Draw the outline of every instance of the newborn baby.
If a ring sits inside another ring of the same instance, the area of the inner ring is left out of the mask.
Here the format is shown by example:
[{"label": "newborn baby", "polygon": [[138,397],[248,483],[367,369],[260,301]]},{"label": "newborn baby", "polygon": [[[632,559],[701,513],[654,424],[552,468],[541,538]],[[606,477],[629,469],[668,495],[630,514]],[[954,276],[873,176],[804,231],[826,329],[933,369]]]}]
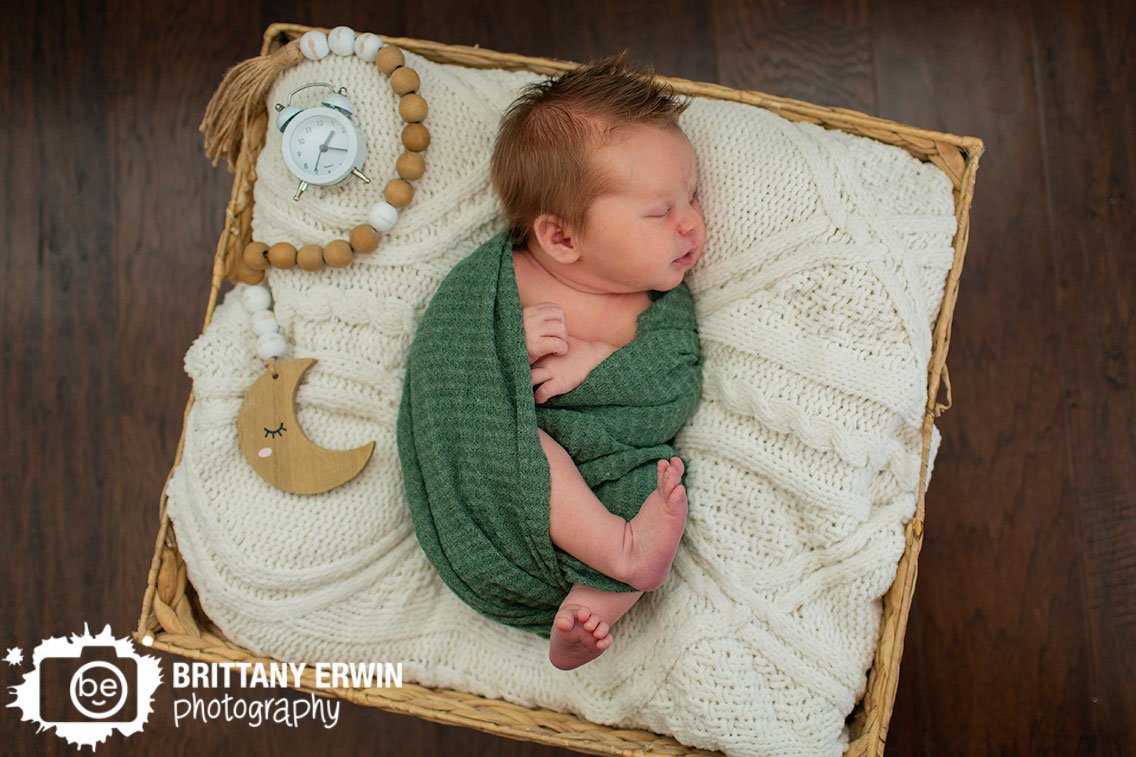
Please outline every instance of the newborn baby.
[{"label": "newborn baby", "polygon": [[398,420],[398,445],[410,516],[422,549],[444,583],[466,604],[492,620],[549,638],[549,660],[558,668],[571,670],[597,657],[612,644],[610,628],[642,595],[665,582],[685,527],[688,501],[681,479],[685,469],[670,443],[694,411],[701,393],[700,348],[693,300],[683,278],[701,255],[706,231],[696,198],[696,156],[676,122],[686,106],[646,74],[630,70],[621,54],[527,87],[502,120],[491,163],[492,177],[508,226],[452,267],[423,312],[410,349]]},{"label": "newborn baby", "polygon": [[[638,317],[653,303],[648,291],[666,292],[677,287],[702,254],[706,228],[696,195],[697,175],[695,153],[676,121],[687,104],[677,102],[647,76],[627,69],[624,53],[587,65],[527,91],[512,107],[503,120],[493,154],[492,177],[512,233],[514,266],[535,400],[539,404],[578,387],[598,364],[635,339]],[[610,512],[588,487],[566,449],[541,428],[537,431],[551,471],[549,534],[553,544],[599,571],[639,590],[613,593],[576,583],[561,604],[550,633],[549,660],[560,669],[571,669],[592,660],[611,645],[610,627],[647,591],[658,588],[666,579],[685,526],[688,500],[681,479],[685,467],[679,457],[657,460],[657,486],[630,522]]]}]

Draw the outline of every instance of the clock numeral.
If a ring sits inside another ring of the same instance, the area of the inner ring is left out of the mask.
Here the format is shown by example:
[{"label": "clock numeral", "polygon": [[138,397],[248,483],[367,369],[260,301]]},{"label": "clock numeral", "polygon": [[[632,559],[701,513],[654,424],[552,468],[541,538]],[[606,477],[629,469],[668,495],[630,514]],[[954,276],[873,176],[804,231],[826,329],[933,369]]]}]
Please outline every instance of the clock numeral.
[{"label": "clock numeral", "polygon": [[301,137],[297,140],[299,144],[304,144],[305,142],[305,138]]}]

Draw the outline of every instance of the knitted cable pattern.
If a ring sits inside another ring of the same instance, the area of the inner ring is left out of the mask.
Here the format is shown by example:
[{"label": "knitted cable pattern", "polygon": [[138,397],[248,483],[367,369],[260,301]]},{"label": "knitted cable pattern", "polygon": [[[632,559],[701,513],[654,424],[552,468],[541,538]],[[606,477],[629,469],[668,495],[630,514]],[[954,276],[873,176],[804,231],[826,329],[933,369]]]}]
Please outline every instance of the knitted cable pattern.
[{"label": "knitted cable pattern", "polygon": [[[267,281],[292,357],[318,357],[297,394],[298,420],[314,443],[341,450],[376,440],[374,457],[358,478],[317,498],[288,494],[261,481],[240,454],[235,423],[243,393],[262,371],[238,286],[217,307],[211,324],[184,356],[195,394],[180,464],[168,486],[168,507],[188,570],[205,610],[230,638],[259,654],[289,660],[402,661],[407,680],[576,713],[595,722],[647,728],[695,746],[737,754],[840,755],[849,739],[843,722],[864,689],[880,623],[880,604],[904,547],[903,525],[914,515],[931,334],[951,260],[955,221],[950,182],[939,170],[892,146],[780,117],[740,103],[697,98],[681,121],[697,152],[708,236],[704,257],[687,278],[697,309],[704,366],[704,396],[674,444],[687,465],[690,520],[668,583],[645,597],[613,629],[613,649],[570,675],[550,666],[545,640],[482,618],[448,591],[422,554],[409,522],[394,433],[406,358],[417,320],[448,269],[500,229],[487,166],[499,116],[534,74],[436,64],[407,52],[431,105],[429,164],[413,202],[377,251],[335,271],[270,270]],[[280,134],[271,129],[256,169],[254,238],[325,245],[361,220],[389,177],[307,192],[294,203],[295,181],[280,160]],[[284,72],[268,97],[269,106],[308,80],[347,85],[369,144],[368,166],[393,166],[401,124],[387,86],[372,64],[334,55]],[[940,441],[933,429],[930,463]]]}]

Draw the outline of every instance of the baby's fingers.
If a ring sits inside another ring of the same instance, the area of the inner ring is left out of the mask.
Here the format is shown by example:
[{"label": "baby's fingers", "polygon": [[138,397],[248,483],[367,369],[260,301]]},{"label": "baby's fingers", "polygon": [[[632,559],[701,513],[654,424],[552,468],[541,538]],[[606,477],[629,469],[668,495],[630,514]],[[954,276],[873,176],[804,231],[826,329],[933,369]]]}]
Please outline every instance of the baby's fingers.
[{"label": "baby's fingers", "polygon": [[552,378],[553,374],[551,370],[547,368],[542,367],[538,368],[533,368],[531,372],[531,384],[534,386],[542,383]]},{"label": "baby's fingers", "polygon": [[[550,398],[564,393],[564,388],[561,381],[555,379],[549,371],[546,377],[542,372],[540,382],[544,382],[535,390],[534,399],[536,404],[540,404]],[[534,371],[534,385],[539,382],[536,379],[536,371]]]},{"label": "baby's fingers", "polygon": [[539,323],[542,331],[547,334],[560,334],[565,337],[567,335],[565,314],[563,309],[560,305],[550,302],[545,302],[531,307],[531,316],[535,323]]},{"label": "baby's fingers", "polygon": [[568,345],[567,341],[556,337],[537,337],[528,341],[526,346],[530,366],[549,356],[555,356],[564,355],[568,350]]},{"label": "baby's fingers", "polygon": [[554,336],[545,336],[540,339],[539,343],[541,356],[550,354],[563,355],[568,351],[568,344],[565,338]]},{"label": "baby's fingers", "polygon": [[563,393],[552,385],[556,382],[549,381],[540,386],[534,393],[534,400],[536,404],[541,404],[552,397]]}]

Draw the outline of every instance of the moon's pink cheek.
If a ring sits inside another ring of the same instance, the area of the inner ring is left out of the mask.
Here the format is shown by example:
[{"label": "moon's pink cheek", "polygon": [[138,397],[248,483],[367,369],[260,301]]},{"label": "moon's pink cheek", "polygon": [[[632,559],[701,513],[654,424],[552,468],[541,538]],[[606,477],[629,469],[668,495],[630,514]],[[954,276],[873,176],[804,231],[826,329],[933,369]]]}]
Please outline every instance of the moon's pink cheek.
[{"label": "moon's pink cheek", "polygon": [[273,451],[271,447],[264,447],[258,451],[258,456],[261,458],[266,458],[272,455]]}]

